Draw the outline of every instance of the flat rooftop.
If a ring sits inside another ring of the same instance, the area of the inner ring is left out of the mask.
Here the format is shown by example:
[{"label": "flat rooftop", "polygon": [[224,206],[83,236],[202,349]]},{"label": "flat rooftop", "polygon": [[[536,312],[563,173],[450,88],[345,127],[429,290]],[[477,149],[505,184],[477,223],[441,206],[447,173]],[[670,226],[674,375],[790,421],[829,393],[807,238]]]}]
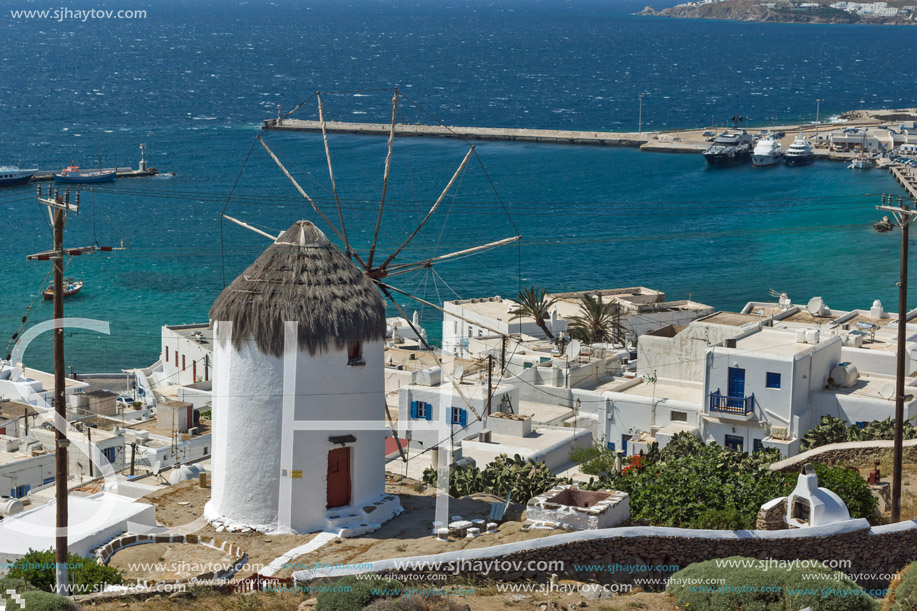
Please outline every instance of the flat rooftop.
[{"label": "flat rooftop", "polygon": [[732,312],[721,311],[700,319],[698,322],[709,324],[714,324],[732,326],[742,326],[752,322],[756,323],[760,322],[761,317],[752,315]]},{"label": "flat rooftop", "polygon": [[[851,395],[871,399],[886,401],[889,403],[890,408],[894,409],[894,396],[895,376],[889,376],[878,374],[871,374],[865,375],[861,373],[859,379],[854,387],[841,387],[834,389],[823,389],[816,392],[820,392],[837,395]],[[905,389],[906,394],[914,394],[917,389],[913,386],[906,386]]]},{"label": "flat rooftop", "polygon": [[[12,452],[0,451],[0,467],[28,459],[33,458],[32,453],[20,452],[21,451]],[[51,460],[53,460],[53,453],[46,452],[38,456],[47,455],[52,456]],[[9,494],[9,490],[5,490],[4,494]]]},{"label": "flat rooftop", "polygon": [[736,349],[743,352],[765,352],[769,354],[788,356],[793,356],[816,347],[812,344],[797,342],[795,332],[778,330],[763,330],[737,340]]},{"label": "flat rooftop", "polygon": [[0,420],[3,420],[22,417],[25,414],[32,415],[39,412],[33,407],[27,404],[15,401],[2,401],[0,404]]},{"label": "flat rooftop", "polygon": [[573,415],[573,410],[567,407],[527,401],[520,401],[518,406],[514,406],[517,414],[531,417],[533,424],[550,424],[561,421]]},{"label": "flat rooftop", "polygon": [[702,385],[687,385],[666,381],[658,381],[654,384],[647,381],[642,383],[620,391],[623,394],[653,398],[658,400],[663,398],[702,405],[704,398],[704,390]]},{"label": "flat rooftop", "polygon": [[195,324],[167,326],[166,328],[187,339],[194,341],[198,341],[203,338],[204,343],[212,343],[213,339],[213,330],[208,323],[195,323]]}]

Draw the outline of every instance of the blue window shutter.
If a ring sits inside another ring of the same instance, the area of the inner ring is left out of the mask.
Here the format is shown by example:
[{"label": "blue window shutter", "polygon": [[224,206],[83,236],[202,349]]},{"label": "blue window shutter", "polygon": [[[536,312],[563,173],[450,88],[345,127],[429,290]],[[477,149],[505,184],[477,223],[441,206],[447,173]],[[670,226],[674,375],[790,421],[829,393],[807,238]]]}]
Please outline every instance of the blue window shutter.
[{"label": "blue window shutter", "polygon": [[425,402],[424,407],[424,415],[426,420],[431,421],[432,419],[432,405]]},{"label": "blue window shutter", "polygon": [[460,413],[459,424],[464,428],[467,424],[467,411],[464,409],[460,409]]},{"label": "blue window shutter", "polygon": [[412,401],[410,405],[410,417],[416,419],[418,416],[418,402],[416,401]]}]

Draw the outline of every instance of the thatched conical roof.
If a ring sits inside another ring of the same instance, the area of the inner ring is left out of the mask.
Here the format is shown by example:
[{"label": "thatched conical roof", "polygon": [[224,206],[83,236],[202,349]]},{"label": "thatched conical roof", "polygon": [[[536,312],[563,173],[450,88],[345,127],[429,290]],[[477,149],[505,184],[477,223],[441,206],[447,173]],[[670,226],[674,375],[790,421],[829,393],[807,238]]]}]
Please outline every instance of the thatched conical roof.
[{"label": "thatched conical roof", "polygon": [[285,321],[299,321],[299,347],[313,355],[333,349],[343,349],[349,341],[371,341],[384,339],[386,327],[384,302],[377,288],[363,272],[326,238],[323,232],[309,221],[299,221],[283,234],[219,295],[209,313],[211,321],[232,321],[233,345],[238,349],[244,340],[252,337],[261,352],[279,357],[283,354]]}]

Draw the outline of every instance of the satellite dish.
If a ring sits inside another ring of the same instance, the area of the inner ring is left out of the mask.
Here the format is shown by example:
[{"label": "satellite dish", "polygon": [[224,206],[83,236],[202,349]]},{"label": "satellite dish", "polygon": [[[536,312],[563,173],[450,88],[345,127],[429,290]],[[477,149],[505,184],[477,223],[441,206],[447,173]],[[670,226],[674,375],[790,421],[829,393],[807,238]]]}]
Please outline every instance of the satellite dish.
[{"label": "satellite dish", "polygon": [[819,316],[825,306],[824,300],[820,297],[813,297],[808,301],[807,308],[808,312],[814,316]]},{"label": "satellite dish", "polygon": [[161,460],[156,460],[153,464],[151,468],[153,475],[159,475],[162,470]]},{"label": "satellite dish", "polygon": [[884,399],[889,400],[894,397],[895,392],[895,388],[893,384],[889,383],[883,385],[878,394]]},{"label": "satellite dish", "polygon": [[565,352],[566,358],[570,359],[578,357],[581,351],[582,346],[579,340],[573,339],[569,344]]},{"label": "satellite dish", "polygon": [[465,371],[463,366],[460,365],[455,368],[454,373],[454,377],[458,379],[461,384]]}]

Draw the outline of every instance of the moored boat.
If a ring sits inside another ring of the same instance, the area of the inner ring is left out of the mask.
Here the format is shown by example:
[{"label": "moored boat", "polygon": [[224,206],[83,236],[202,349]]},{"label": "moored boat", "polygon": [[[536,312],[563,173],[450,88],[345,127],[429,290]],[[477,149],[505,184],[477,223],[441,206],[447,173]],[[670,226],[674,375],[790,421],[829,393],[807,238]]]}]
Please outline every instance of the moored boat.
[{"label": "moored boat", "polygon": [[[63,284],[63,297],[69,297],[78,293],[82,289],[84,284],[82,280],[75,280],[71,278],[65,278]],[[46,288],[42,293],[44,300],[49,300],[53,299],[54,293],[54,286],[53,283]]]},{"label": "moored boat", "polygon": [[759,167],[773,165],[777,163],[784,154],[780,141],[771,134],[768,134],[757,142],[752,154],[752,161],[754,165]]},{"label": "moored boat", "polygon": [[784,155],[787,166],[795,166],[806,165],[813,162],[815,157],[814,153],[814,149],[812,145],[805,136],[797,135],[793,142]]},{"label": "moored boat", "polygon": [[38,169],[21,169],[15,166],[0,166],[0,187],[19,185],[28,183],[31,179]]},{"label": "moored boat", "polygon": [[866,156],[861,154],[852,160],[852,161],[847,167],[850,169],[872,169],[875,165],[874,161],[870,158]]},{"label": "moored boat", "polygon": [[715,138],[709,147],[703,153],[708,164],[713,167],[732,165],[745,162],[750,158],[753,145],[753,138],[744,131],[724,132]]},{"label": "moored boat", "polygon": [[112,169],[84,170],[72,165],[54,174],[55,182],[62,183],[94,183],[109,182],[114,180],[116,176],[116,170]]}]

